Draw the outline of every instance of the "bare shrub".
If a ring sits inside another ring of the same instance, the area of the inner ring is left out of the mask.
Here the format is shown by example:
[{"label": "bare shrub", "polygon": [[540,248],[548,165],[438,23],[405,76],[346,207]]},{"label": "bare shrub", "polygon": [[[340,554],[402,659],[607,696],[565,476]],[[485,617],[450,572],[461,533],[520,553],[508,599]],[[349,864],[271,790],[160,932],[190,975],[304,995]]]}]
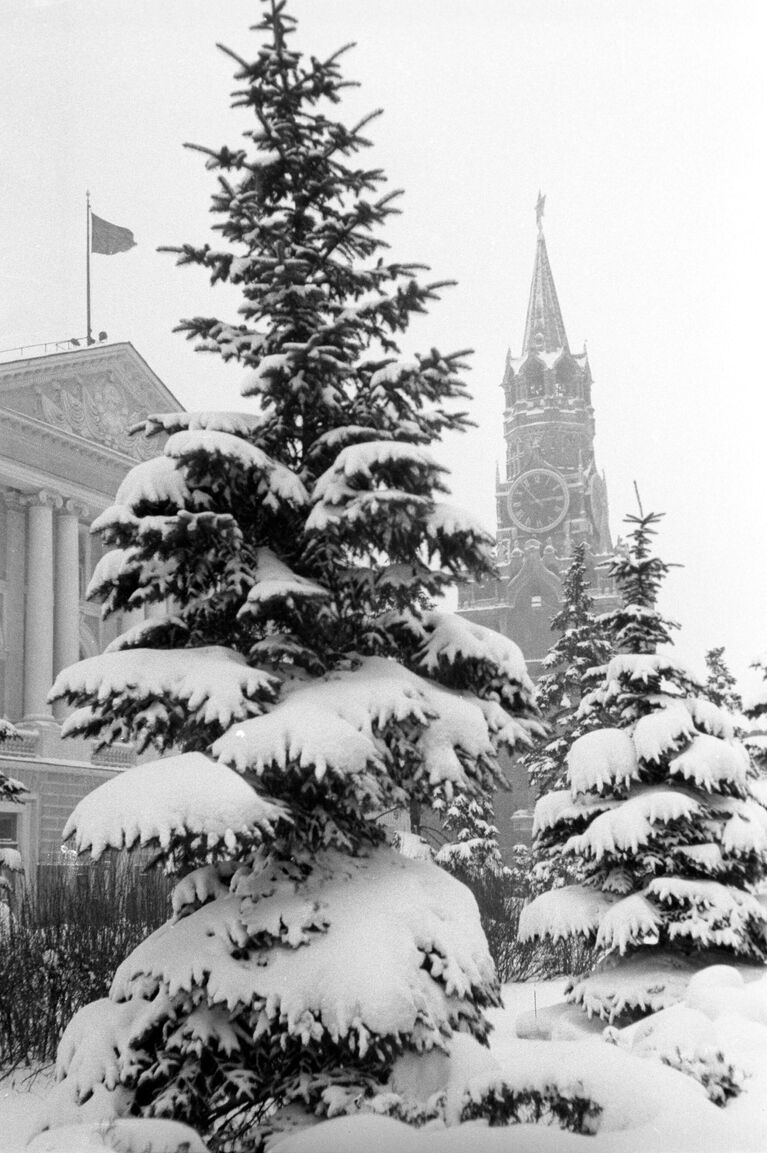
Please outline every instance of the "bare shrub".
[{"label": "bare shrub", "polygon": [[521,910],[530,898],[530,873],[524,874],[517,868],[498,875],[485,874],[480,880],[467,877],[459,878],[471,888],[479,907],[483,927],[501,984],[512,981],[541,980],[584,973],[594,966],[596,959],[596,951],[583,939],[569,938],[553,943],[547,940],[520,942],[517,937]]},{"label": "bare shrub", "polygon": [[117,963],[167,917],[169,881],[156,871],[145,873],[114,859],[97,865],[40,866],[35,884],[17,888],[10,911],[0,928],[0,1068],[7,1070],[25,1064],[53,1061],[61,1032],[77,1008],[107,994]]}]

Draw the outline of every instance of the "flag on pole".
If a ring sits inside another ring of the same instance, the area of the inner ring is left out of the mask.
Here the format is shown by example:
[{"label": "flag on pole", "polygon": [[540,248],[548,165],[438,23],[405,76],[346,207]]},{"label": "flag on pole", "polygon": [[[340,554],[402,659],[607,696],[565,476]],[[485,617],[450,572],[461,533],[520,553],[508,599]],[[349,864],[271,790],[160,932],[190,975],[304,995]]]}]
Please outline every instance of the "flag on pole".
[{"label": "flag on pole", "polygon": [[111,255],[129,250],[136,245],[132,231],[126,228],[111,223],[91,212],[91,249],[92,253]]}]

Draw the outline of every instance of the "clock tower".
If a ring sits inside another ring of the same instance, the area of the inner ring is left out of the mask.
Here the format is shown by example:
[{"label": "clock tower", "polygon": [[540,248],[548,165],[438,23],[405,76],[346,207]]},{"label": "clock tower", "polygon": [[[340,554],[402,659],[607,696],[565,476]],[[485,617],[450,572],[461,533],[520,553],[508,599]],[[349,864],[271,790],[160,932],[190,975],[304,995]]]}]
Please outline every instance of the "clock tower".
[{"label": "clock tower", "polygon": [[[594,445],[595,430],[591,374],[587,352],[571,353],[550,265],[543,229],[544,197],[539,194],[536,210],[538,232],[531,287],[520,356],[507,355],[503,376],[505,465],[496,477],[497,578],[460,586],[458,612],[511,638],[521,647],[533,679],[542,672],[542,661],[555,640],[550,621],[561,605],[562,578],[569,567],[575,545],[584,540],[588,546],[590,590],[597,613],[609,611],[619,603],[612,582],[600,564],[613,554],[609,525],[606,483],[596,464]],[[506,769],[510,790],[495,797],[495,815],[504,852],[518,841],[530,842],[534,798],[518,759],[509,760]]]},{"label": "clock tower", "polygon": [[614,591],[599,562],[612,553],[605,479],[597,467],[594,446],[595,429],[591,373],[587,352],[571,352],[554,281],[543,229],[544,197],[539,194],[536,210],[537,238],[532,280],[520,356],[507,355],[503,374],[505,465],[496,478],[496,526],[498,579],[464,585],[459,591],[459,612],[512,638],[521,646],[533,676],[539,674],[542,660],[554,641],[549,622],[559,607],[562,580],[576,544],[586,541],[591,560],[590,578],[597,611],[606,611],[615,604]]}]

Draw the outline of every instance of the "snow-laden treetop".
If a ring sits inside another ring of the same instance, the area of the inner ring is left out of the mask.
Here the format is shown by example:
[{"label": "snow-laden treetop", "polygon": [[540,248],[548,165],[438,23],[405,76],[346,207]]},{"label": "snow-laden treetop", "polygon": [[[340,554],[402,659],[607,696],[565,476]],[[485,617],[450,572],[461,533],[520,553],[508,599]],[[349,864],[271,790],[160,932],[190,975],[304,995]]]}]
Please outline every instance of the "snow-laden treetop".
[{"label": "snow-laden treetop", "polygon": [[[258,28],[273,44],[251,63],[235,55],[239,90],[234,100],[257,110],[244,147],[203,150],[218,183],[212,204],[222,245],[175,248],[180,264],[195,263],[242,290],[236,321],[197,317],[180,326],[203,349],[242,363],[244,408],[148,416],[135,432],[165,438],[158,456],[133,468],[93,527],[110,547],[96,567],[88,592],[108,614],[151,607],[152,615],[115,640],[108,653],[62,671],[51,693],[77,706],[65,725],[68,733],[205,756],[211,764],[228,765],[283,817],[267,826],[289,856],[304,843],[353,847],[380,839],[375,813],[384,808],[461,792],[471,796],[498,781],[497,748],[518,746],[535,713],[523,656],[511,640],[433,608],[433,602],[454,580],[490,573],[492,538],[473,516],[451,504],[434,444],[445,430],[462,430],[470,422],[454,403],[465,398],[462,353],[402,355],[397,342],[412,317],[436,297],[440,283],[420,283],[421,265],[387,260],[380,227],[395,209],[395,194],[378,192],[384,174],[350,158],[367,147],[360,125],[349,129],[328,116],[343,86],[338,59],[308,61],[290,47],[291,19],[277,2]],[[110,822],[98,830],[91,807],[76,812],[71,829],[84,845],[132,844],[138,828],[173,862],[182,851],[178,822],[165,846],[151,819],[118,832]],[[206,830],[189,828],[195,862]]]}]

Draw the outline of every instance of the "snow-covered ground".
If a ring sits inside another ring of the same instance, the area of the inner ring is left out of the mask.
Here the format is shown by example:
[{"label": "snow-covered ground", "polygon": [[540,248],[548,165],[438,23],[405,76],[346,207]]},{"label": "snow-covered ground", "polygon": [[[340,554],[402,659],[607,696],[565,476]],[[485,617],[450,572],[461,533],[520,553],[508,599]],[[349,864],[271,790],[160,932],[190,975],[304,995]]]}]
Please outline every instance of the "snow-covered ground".
[{"label": "snow-covered ground", "polygon": [[52,1085],[53,1069],[49,1069],[32,1073],[28,1070],[17,1071],[0,1081],[0,1149],[5,1153],[22,1153],[40,1107]]},{"label": "snow-covered ground", "polygon": [[[604,1109],[598,1134],[582,1137],[543,1126],[516,1126],[514,1138],[515,1153],[565,1153],[582,1148],[585,1153],[667,1153],[754,1153],[767,1147],[767,979],[754,969],[741,971],[719,967],[703,971],[692,983],[685,1002],[653,1016],[619,1036],[617,1045],[607,1045],[596,1022],[589,1023],[581,1012],[563,1004],[564,981],[509,984],[504,989],[504,1009],[492,1012],[494,1031],[491,1052],[509,1083],[546,1076],[560,1084],[580,1084]],[[475,1122],[453,1130],[414,1131],[387,1119],[371,1116],[341,1118],[285,1142],[285,1153],[350,1153],[363,1148],[380,1153],[450,1153],[471,1148],[472,1153],[492,1153],[508,1148],[508,1135]],[[38,1112],[52,1084],[51,1069],[34,1075],[22,1070],[0,1082],[0,1150],[4,1153],[22,1153]],[[660,1063],[657,1053],[681,1050],[719,1052],[745,1075],[742,1092],[723,1109],[711,1105],[697,1081]]]},{"label": "snow-covered ground", "polygon": [[[21,1070],[0,1081],[0,1153],[22,1153],[40,1107],[53,1083],[53,1069],[31,1073],[27,1070]],[[514,1023],[518,1015],[543,1009],[561,1000],[565,981],[553,981],[541,983],[511,983],[504,988],[505,1009],[491,1013],[499,1040],[513,1031]]]}]

